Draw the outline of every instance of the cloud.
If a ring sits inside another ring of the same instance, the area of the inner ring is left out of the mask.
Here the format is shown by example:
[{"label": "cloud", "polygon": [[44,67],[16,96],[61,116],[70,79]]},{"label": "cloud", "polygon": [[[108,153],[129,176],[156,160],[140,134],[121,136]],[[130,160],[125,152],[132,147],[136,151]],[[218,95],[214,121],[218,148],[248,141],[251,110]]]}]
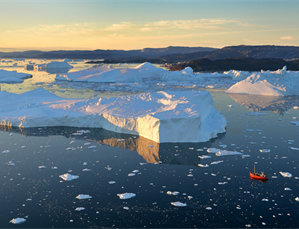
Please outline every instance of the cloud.
[{"label": "cloud", "polygon": [[281,40],[291,40],[295,39],[291,36],[287,36],[283,37],[280,37]]},{"label": "cloud", "polygon": [[125,30],[138,28],[139,26],[136,25],[130,22],[122,22],[119,24],[113,24],[105,29],[107,31],[123,31]]}]

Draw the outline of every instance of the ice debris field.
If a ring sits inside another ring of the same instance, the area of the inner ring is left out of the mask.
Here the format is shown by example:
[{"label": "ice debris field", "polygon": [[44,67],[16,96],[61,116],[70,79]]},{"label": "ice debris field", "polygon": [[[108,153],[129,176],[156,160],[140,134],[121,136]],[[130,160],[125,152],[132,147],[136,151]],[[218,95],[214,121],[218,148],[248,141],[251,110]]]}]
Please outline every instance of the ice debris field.
[{"label": "ice debris field", "polygon": [[[27,227],[144,227],[241,227],[299,227],[297,220],[299,198],[298,149],[298,97],[289,95],[298,95],[297,72],[289,71],[285,68],[275,71],[246,72],[233,70],[221,73],[194,73],[191,67],[174,73],[148,63],[132,65],[89,65],[79,60],[54,60],[5,59],[0,62],[1,89],[0,93],[1,149],[1,175],[3,204],[7,209],[0,218],[0,225],[6,227],[21,223]],[[265,171],[270,179],[265,184],[249,180],[249,173],[255,164],[258,172]]]}]

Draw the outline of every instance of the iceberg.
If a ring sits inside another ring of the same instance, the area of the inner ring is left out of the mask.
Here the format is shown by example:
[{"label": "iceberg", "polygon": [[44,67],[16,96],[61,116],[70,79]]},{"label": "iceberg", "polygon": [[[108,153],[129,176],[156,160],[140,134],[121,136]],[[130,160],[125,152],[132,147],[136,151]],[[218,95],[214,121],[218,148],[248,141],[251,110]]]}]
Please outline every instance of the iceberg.
[{"label": "iceberg", "polygon": [[282,171],[278,172],[284,177],[286,177],[291,178],[292,176],[292,174],[288,172],[280,172]]},{"label": "iceberg", "polygon": [[123,68],[121,69],[114,69],[112,66],[108,65],[104,65],[96,68],[91,68],[75,72],[68,73],[64,74],[57,74],[56,79],[57,80],[77,81],[82,82],[93,82],[104,83],[125,82],[142,82],[142,80],[138,70],[136,69]]},{"label": "iceberg", "polygon": [[178,207],[183,207],[188,206],[186,205],[188,204],[184,203],[178,201],[176,202],[171,202],[172,205]]},{"label": "iceberg", "polygon": [[62,126],[103,128],[114,132],[138,135],[157,142],[205,142],[217,136],[218,133],[224,133],[227,122],[224,116],[214,108],[214,102],[210,93],[206,91],[163,92],[164,91],[109,98],[77,99],[67,99],[59,97],[41,88],[35,90],[23,93],[19,95],[0,91],[0,124],[5,126],[28,127]]},{"label": "iceberg", "polygon": [[121,194],[117,194],[117,196],[121,199],[128,199],[136,196],[136,194],[132,193],[125,193]]},{"label": "iceberg", "polygon": [[276,71],[263,71],[256,73],[252,74],[245,79],[235,84],[229,88],[226,92],[227,93],[253,94],[256,95],[279,96],[299,95],[299,91],[298,87],[299,83],[299,71],[295,72],[296,71],[286,71],[286,65],[284,68]]},{"label": "iceberg", "polygon": [[21,83],[25,80],[23,79],[31,78],[32,76],[32,75],[25,73],[19,73],[16,71],[8,71],[1,69],[0,70],[0,82],[6,82]]},{"label": "iceberg", "polygon": [[75,197],[78,199],[88,199],[92,198],[92,196],[83,194],[79,194],[79,195]]}]

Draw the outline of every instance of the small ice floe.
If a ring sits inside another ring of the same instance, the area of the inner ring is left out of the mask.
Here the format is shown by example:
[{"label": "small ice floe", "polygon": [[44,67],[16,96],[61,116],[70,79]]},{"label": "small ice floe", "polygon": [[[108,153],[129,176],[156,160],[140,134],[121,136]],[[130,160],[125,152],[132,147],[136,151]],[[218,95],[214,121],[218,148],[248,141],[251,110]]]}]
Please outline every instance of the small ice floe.
[{"label": "small ice floe", "polygon": [[84,145],[90,145],[92,143],[86,142],[88,143],[84,143]]},{"label": "small ice floe", "polygon": [[92,196],[83,194],[79,194],[79,195],[75,197],[78,199],[88,199],[92,198]]},{"label": "small ice floe", "polygon": [[239,206],[237,206],[236,209],[241,210],[241,207]]},{"label": "small ice floe", "polygon": [[78,207],[74,210],[77,211],[81,211],[86,209],[83,207]]},{"label": "small ice floe", "polygon": [[45,166],[41,165],[43,166],[38,166],[39,169],[45,169],[47,167]]},{"label": "small ice floe", "polygon": [[73,222],[72,218],[70,221],[71,222]]},{"label": "small ice floe", "polygon": [[90,133],[92,131],[88,130],[80,130],[76,132],[80,133]]},{"label": "small ice floe", "polygon": [[178,195],[180,193],[178,191],[170,192],[172,191],[167,191],[166,194],[171,195]]},{"label": "small ice floe", "polygon": [[30,198],[26,199],[26,201],[33,201],[31,200],[33,199]]},{"label": "small ice floe", "polygon": [[260,149],[258,150],[262,153],[268,153],[272,150],[268,149]]},{"label": "small ice floe", "polygon": [[246,129],[247,132],[253,132],[255,130],[253,129]]},{"label": "small ice floe", "polygon": [[247,112],[246,115],[253,116],[258,116],[267,115],[267,113],[253,112]]},{"label": "small ice floe", "polygon": [[27,220],[23,218],[13,218],[13,219],[9,221],[9,223],[18,224],[19,224],[23,223]]},{"label": "small ice floe", "polygon": [[113,181],[110,181],[107,183],[111,184],[115,184],[117,182]]},{"label": "small ice floe", "polygon": [[11,161],[8,162],[4,164],[7,164],[9,166],[14,166],[15,164]]},{"label": "small ice floe", "polygon": [[123,207],[124,210],[129,210],[129,207]]},{"label": "small ice floe", "polygon": [[250,157],[250,155],[242,155],[242,158]]},{"label": "small ice floe", "polygon": [[251,224],[246,224],[245,227],[251,227]]},{"label": "small ice floe", "polygon": [[228,146],[226,145],[219,145],[220,147],[225,148]]},{"label": "small ice floe", "polygon": [[285,159],[289,157],[283,156],[285,157],[281,157],[281,159]]},{"label": "small ice floe", "polygon": [[208,164],[202,165],[204,164],[198,164],[199,167],[209,167],[209,165]]},{"label": "small ice floe", "polygon": [[299,197],[296,197],[295,199],[298,203],[299,201]]},{"label": "small ice floe", "polygon": [[73,150],[73,151],[77,149],[74,147],[69,147],[65,149],[68,150]]},{"label": "small ice floe", "polygon": [[267,224],[265,222],[261,222],[263,223],[261,224],[265,226]]},{"label": "small ice floe", "polygon": [[89,163],[85,162],[84,161],[83,165],[87,165]]},{"label": "small ice floe", "polygon": [[5,150],[1,153],[10,153],[10,151],[9,150]]},{"label": "small ice floe", "polygon": [[132,173],[138,173],[139,171],[140,170],[136,170],[132,171]]},{"label": "small ice floe", "polygon": [[272,178],[276,179],[278,177],[276,176],[272,176]]},{"label": "small ice floe", "polygon": [[143,165],[148,164],[146,163],[140,163],[138,164]]},{"label": "small ice floe", "polygon": [[299,148],[293,147],[290,148],[293,150],[294,150],[298,151],[299,149]]},{"label": "small ice floe", "polygon": [[287,188],[284,188],[285,191],[292,191],[292,189],[285,187]]},{"label": "small ice floe", "polygon": [[87,172],[88,171],[92,171],[92,169],[84,168],[86,169],[84,169],[81,171]]},{"label": "small ice floe", "polygon": [[203,149],[198,149],[195,151],[203,151]]},{"label": "small ice floe", "polygon": [[70,144],[75,143],[75,141],[71,141]]},{"label": "small ice floe", "polygon": [[218,176],[216,174],[212,173],[210,174],[213,176]]},{"label": "small ice floe", "polygon": [[89,146],[88,149],[92,149],[97,147],[96,146]]},{"label": "small ice floe", "polygon": [[212,157],[207,155],[203,155],[201,156],[197,156],[201,159],[205,159],[210,158]]},{"label": "small ice floe", "polygon": [[219,185],[223,185],[227,184],[227,182],[218,182]]},{"label": "small ice floe", "polygon": [[108,164],[105,168],[106,169],[109,171],[112,169]]},{"label": "small ice floe", "polygon": [[286,177],[291,178],[292,176],[292,174],[288,172],[280,172],[282,171],[278,172],[284,177]]},{"label": "small ice floe", "polygon": [[267,202],[270,200],[266,198],[265,198],[263,199],[262,200],[262,201]]},{"label": "small ice floe", "polygon": [[58,169],[58,167],[54,166],[52,166],[51,169]]},{"label": "small ice floe", "polygon": [[189,201],[190,200],[193,199],[193,196],[188,196]]},{"label": "small ice floe", "polygon": [[129,173],[128,176],[131,176],[129,177],[134,176],[137,174],[133,173]]},{"label": "small ice floe", "polygon": [[78,175],[72,175],[68,173],[64,174],[63,174],[59,176],[61,178],[65,181],[70,181],[76,179],[80,178],[79,177]]},{"label": "small ice floe", "polygon": [[233,105],[226,105],[231,108],[236,107]]},{"label": "small ice floe", "polygon": [[294,106],[293,109],[298,110],[299,108],[298,106]]},{"label": "small ice floe", "polygon": [[296,126],[299,126],[299,121],[291,121],[290,123]]},{"label": "small ice floe", "polygon": [[186,176],[193,177],[193,174],[189,174]]},{"label": "small ice floe", "polygon": [[117,196],[121,199],[127,199],[132,198],[136,196],[136,194],[132,193],[123,193],[121,194],[117,194]]},{"label": "small ice floe", "polygon": [[84,133],[79,133],[81,132],[77,133],[79,132],[75,133],[72,133],[72,135],[79,136],[83,134]]},{"label": "small ice floe", "polygon": [[212,165],[218,164],[223,162],[223,160],[219,161],[215,161],[211,162],[211,166]]},{"label": "small ice floe", "polygon": [[186,205],[188,204],[184,203],[178,201],[176,202],[171,202],[172,205],[178,207],[183,207],[188,206]]},{"label": "small ice floe", "polygon": [[212,210],[212,207],[207,207],[204,209],[208,210]]},{"label": "small ice floe", "polygon": [[21,146],[21,150],[22,149],[26,148],[26,146]]}]

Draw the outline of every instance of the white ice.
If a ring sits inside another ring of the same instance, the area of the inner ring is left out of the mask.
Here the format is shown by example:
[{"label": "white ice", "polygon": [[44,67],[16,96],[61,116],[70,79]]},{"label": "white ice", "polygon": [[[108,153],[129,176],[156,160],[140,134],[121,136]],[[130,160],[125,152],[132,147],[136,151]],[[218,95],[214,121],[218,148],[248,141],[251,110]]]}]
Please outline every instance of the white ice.
[{"label": "white ice", "polygon": [[18,224],[19,224],[23,223],[27,220],[23,218],[13,218],[13,219],[9,221],[9,223]]},{"label": "white ice", "polygon": [[75,197],[78,199],[87,199],[92,198],[92,196],[83,194],[79,194],[79,195]]},{"label": "white ice", "polygon": [[286,177],[291,178],[292,176],[292,174],[288,172],[280,172],[282,171],[278,172],[284,177]]},{"label": "white ice", "polygon": [[231,151],[223,150],[215,148],[209,148],[208,147],[207,152],[211,153],[215,153],[216,156],[221,156],[236,155],[240,155],[244,154],[236,151]]},{"label": "white ice", "polygon": [[157,142],[205,142],[212,138],[217,137],[217,133],[224,133],[227,122],[224,116],[214,108],[213,100],[211,95],[208,91],[161,92],[146,93],[127,96],[109,98],[79,99],[65,99],[57,96],[41,88],[18,95],[6,92],[0,91],[0,124],[9,126],[28,127],[59,126],[91,127],[96,128],[103,128],[112,131],[122,133],[139,135]]},{"label": "white ice", "polygon": [[117,194],[117,196],[121,199],[128,199],[136,196],[136,194],[132,193],[123,193],[121,194]]},{"label": "white ice", "polygon": [[0,70],[0,82],[7,82],[20,83],[24,81],[24,79],[31,78],[32,76],[31,74],[23,73],[19,73],[16,71],[8,71],[1,69]]},{"label": "white ice", "polygon": [[74,210],[77,211],[81,211],[85,209],[84,207],[78,207]]},{"label": "white ice", "polygon": [[178,195],[180,193],[178,191],[170,192],[172,191],[167,191],[167,193],[165,194],[172,195]]},{"label": "white ice", "polygon": [[64,174],[63,174],[59,176],[61,178],[66,181],[70,181],[76,179],[80,178],[79,177],[78,175],[72,175],[68,173]]},{"label": "white ice", "polygon": [[174,206],[180,207],[184,207],[188,205],[185,203],[183,203],[178,201],[176,202],[172,202],[170,203]]}]

